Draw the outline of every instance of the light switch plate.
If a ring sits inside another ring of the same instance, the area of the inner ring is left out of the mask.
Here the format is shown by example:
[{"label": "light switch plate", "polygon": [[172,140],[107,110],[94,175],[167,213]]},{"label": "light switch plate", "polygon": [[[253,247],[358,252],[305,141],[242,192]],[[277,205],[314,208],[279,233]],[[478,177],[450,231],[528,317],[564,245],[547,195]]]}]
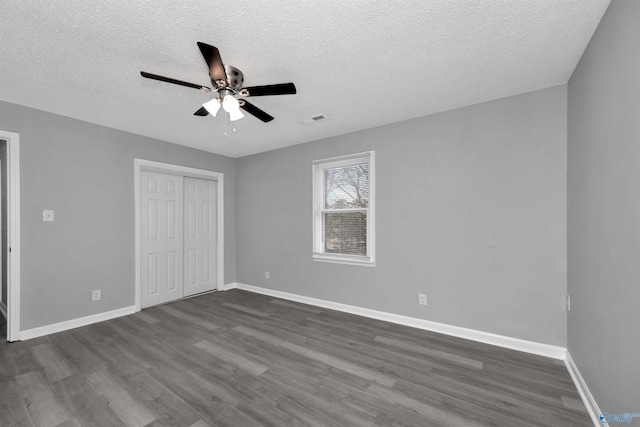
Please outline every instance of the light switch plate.
[{"label": "light switch plate", "polygon": [[43,221],[46,222],[53,222],[54,220],[54,211],[52,210],[43,210]]}]

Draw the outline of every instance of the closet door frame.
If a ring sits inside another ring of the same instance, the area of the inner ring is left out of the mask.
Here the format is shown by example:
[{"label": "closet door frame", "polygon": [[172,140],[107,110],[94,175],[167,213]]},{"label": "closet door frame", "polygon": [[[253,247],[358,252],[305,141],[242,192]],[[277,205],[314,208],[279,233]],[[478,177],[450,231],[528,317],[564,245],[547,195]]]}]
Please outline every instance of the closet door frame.
[{"label": "closet door frame", "polygon": [[141,247],[140,234],[141,230],[140,205],[141,200],[140,187],[140,175],[141,171],[146,171],[217,181],[217,279],[217,289],[224,289],[224,175],[223,173],[158,162],[143,159],[135,158],[134,163],[135,214],[135,311],[141,311]]}]

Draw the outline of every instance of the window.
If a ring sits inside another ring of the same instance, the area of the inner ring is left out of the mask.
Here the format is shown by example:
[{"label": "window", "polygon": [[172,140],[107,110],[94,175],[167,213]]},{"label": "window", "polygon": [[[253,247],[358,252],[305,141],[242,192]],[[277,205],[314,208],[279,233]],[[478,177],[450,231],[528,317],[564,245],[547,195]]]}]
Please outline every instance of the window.
[{"label": "window", "polygon": [[313,260],[323,261],[374,266],[374,260],[374,151],[313,162],[313,209],[314,213],[313,228],[314,243]]}]

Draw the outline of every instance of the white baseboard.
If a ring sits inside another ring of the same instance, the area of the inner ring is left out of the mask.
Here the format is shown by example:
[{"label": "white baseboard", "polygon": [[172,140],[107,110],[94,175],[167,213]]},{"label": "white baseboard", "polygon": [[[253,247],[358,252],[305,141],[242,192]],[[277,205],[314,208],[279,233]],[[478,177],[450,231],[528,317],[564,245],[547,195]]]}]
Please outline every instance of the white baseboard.
[{"label": "white baseboard", "polygon": [[5,303],[3,302],[5,301],[0,301],[0,314],[6,318],[7,318],[7,308]]},{"label": "white baseboard", "polygon": [[380,320],[466,339],[552,358],[564,361],[566,354],[566,348],[547,344],[524,340],[476,330],[405,316],[344,304],[298,295],[240,283],[232,283],[227,285],[227,290],[236,288],[252,292],[312,305]]},{"label": "white baseboard", "polygon": [[132,314],[136,312],[135,305],[127,307],[83,317],[35,328],[22,331],[19,334],[19,340],[26,340],[64,331],[120,317]]},{"label": "white baseboard", "polygon": [[578,368],[567,349],[564,361],[571,377],[585,405],[595,427],[599,427],[603,424],[600,423],[599,416],[602,413],[598,405],[590,391],[584,379],[578,369]]},{"label": "white baseboard", "polygon": [[233,289],[238,288],[239,283],[235,282],[231,282],[233,283],[224,284],[217,289],[220,291],[224,291]]}]

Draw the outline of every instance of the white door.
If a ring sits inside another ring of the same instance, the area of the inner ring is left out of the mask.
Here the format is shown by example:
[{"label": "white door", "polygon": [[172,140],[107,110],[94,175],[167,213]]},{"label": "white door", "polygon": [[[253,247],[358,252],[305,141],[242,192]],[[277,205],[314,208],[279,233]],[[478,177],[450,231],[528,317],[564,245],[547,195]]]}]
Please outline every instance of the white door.
[{"label": "white door", "polygon": [[142,171],[140,176],[141,216],[141,307],[147,307],[178,299],[183,297],[183,177]]},{"label": "white door", "polygon": [[184,182],[185,225],[184,230],[184,296],[188,296],[217,289],[217,182],[208,180],[185,177]]}]

